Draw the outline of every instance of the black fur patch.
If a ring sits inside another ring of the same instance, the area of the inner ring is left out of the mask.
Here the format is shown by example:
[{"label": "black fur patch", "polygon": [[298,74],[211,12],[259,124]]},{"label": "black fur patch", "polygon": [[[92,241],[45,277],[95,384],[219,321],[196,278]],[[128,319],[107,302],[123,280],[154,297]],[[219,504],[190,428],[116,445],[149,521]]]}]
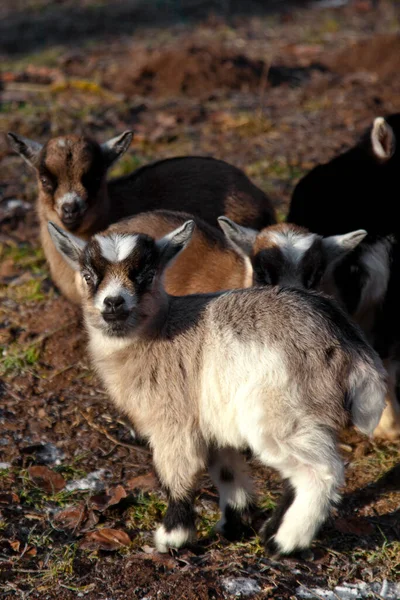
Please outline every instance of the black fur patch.
[{"label": "black fur patch", "polygon": [[195,513],[192,499],[190,500],[170,500],[163,522],[166,531],[169,532],[179,527],[182,527],[186,529],[194,529],[195,525]]},{"label": "black fur patch", "polygon": [[234,474],[230,468],[226,467],[222,467],[220,471],[220,478],[221,482],[223,482],[228,483],[233,481],[234,479]]},{"label": "black fur patch", "polygon": [[243,515],[249,512],[248,506],[245,510],[238,510],[229,505],[225,508],[225,522],[222,528],[221,533],[227,540],[232,541],[238,540],[251,537],[254,533],[250,525],[244,522]]},{"label": "black fur patch", "polygon": [[286,512],[293,502],[295,497],[295,491],[289,480],[284,480],[284,490],[280,500],[271,517],[264,524],[260,532],[260,536],[265,547],[268,549],[267,547],[271,539],[275,535],[279,528]]}]

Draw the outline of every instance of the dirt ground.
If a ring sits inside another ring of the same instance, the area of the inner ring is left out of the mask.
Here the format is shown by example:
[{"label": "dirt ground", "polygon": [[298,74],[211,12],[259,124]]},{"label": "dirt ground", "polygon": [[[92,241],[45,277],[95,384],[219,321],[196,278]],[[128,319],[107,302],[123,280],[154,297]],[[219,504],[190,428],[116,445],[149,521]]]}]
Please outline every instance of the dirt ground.
[{"label": "dirt ground", "polygon": [[[235,544],[222,539],[212,528],[218,518],[217,493],[205,476],[197,495],[199,545],[164,557],[153,550],[152,533],[166,506],[151,468],[151,454],[145,445],[136,440],[128,422],[111,407],[85,356],[85,340],[78,310],[61,297],[51,283],[39,244],[34,206],[36,188],[33,172],[8,148],[4,132],[10,130],[43,142],[53,135],[85,131],[102,141],[128,128],[136,133],[130,150],[114,168],[113,175],[124,174],[149,161],[184,154],[215,155],[244,169],[271,196],[282,219],[295,183],[314,165],[350,146],[374,117],[400,110],[400,9],[397,2],[353,0],[337,8],[284,2],[155,2],[150,24],[148,8],[139,2],[50,1],[47,0],[2,1],[0,16],[1,93],[0,136],[0,597],[60,600],[83,597],[91,600],[252,598],[398,598],[384,582],[400,581],[400,445],[367,441],[353,431],[343,432],[343,453],[347,467],[342,504],[334,511],[313,545],[312,551],[297,558],[276,561],[266,557],[256,535]],[[281,490],[277,475],[252,463],[261,506],[266,514],[272,509]],[[160,3],[160,23],[153,16]]]}]

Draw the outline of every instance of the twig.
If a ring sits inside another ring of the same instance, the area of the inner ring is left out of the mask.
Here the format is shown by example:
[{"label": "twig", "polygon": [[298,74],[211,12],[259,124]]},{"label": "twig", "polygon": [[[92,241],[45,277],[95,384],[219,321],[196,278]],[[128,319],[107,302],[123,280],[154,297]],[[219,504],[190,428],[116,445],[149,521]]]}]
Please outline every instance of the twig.
[{"label": "twig", "polygon": [[151,453],[150,451],[144,448],[139,448],[136,446],[122,442],[113,436],[106,430],[100,426],[93,422],[93,420],[87,415],[86,415],[81,411],[79,411],[82,416],[86,421],[89,425],[91,427],[97,431],[103,434],[107,439],[115,444],[143,454],[150,455]]}]

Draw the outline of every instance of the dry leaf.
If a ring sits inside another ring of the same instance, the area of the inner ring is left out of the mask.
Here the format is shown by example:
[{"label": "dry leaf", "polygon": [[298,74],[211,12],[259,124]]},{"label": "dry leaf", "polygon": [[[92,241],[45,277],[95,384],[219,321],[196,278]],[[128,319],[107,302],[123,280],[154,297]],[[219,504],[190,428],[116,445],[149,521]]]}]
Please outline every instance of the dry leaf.
[{"label": "dry leaf", "polygon": [[335,528],[342,533],[346,534],[350,534],[358,536],[370,535],[374,532],[374,528],[367,520],[359,518],[340,518],[335,520]]},{"label": "dry leaf", "polygon": [[65,487],[66,483],[65,479],[58,473],[44,466],[33,466],[28,468],[29,475],[34,484],[45,491],[50,494],[56,493],[60,491]]},{"label": "dry leaf", "polygon": [[136,477],[129,480],[126,485],[127,489],[132,490],[137,489],[143,492],[149,491],[153,491],[158,488],[158,480],[153,472],[148,472],[147,474],[141,475]]},{"label": "dry leaf", "polygon": [[9,543],[11,547],[15,552],[19,552],[21,542],[18,540],[10,541],[9,539]]},{"label": "dry leaf", "polygon": [[106,550],[110,551],[120,549],[118,548],[129,546],[131,542],[129,536],[124,531],[115,529],[103,528],[86,534],[80,544],[80,548],[91,550]]},{"label": "dry leaf", "polygon": [[93,496],[89,499],[89,504],[92,509],[102,512],[111,506],[119,503],[121,499],[128,497],[125,490],[120,484],[114,488],[109,489],[104,493]]},{"label": "dry leaf", "polygon": [[99,521],[99,517],[95,514],[93,510],[90,510],[88,514],[87,520],[85,521],[84,525],[81,529],[81,532],[84,533],[91,530],[96,526]]},{"label": "dry leaf", "polygon": [[84,505],[78,505],[80,506],[70,507],[65,509],[57,512],[54,518],[54,521],[58,528],[69,530],[75,530],[79,528],[83,521],[86,516],[86,511]]}]

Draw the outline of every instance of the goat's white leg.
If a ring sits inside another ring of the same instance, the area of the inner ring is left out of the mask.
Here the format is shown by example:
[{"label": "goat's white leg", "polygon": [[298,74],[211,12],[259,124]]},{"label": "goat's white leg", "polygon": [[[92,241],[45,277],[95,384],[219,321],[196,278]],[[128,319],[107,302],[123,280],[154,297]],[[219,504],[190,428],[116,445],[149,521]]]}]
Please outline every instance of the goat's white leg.
[{"label": "goat's white leg", "polygon": [[374,437],[390,440],[394,440],[400,437],[400,404],[397,395],[397,374],[399,366],[395,361],[384,361],[388,372],[388,387],[386,399],[387,405],[384,410],[378,426],[377,427],[374,432]]},{"label": "goat's white leg", "polygon": [[242,536],[245,532],[245,528],[241,517],[254,505],[253,498],[253,489],[246,462],[242,454],[232,448],[225,448],[214,451],[210,460],[209,471],[210,476],[219,493],[219,502],[222,515],[216,527],[227,539],[236,539]]},{"label": "goat's white leg", "polygon": [[170,548],[177,549],[194,541],[196,537],[195,522],[195,512],[193,504],[196,483],[198,475],[206,466],[206,452],[198,448],[191,438],[183,433],[175,432],[175,439],[160,446],[153,446],[153,461],[162,485],[168,496],[168,507],[162,523],[155,532],[155,544],[158,551],[167,553]]},{"label": "goat's white leg", "polygon": [[261,457],[265,463],[278,469],[285,480],[285,490],[280,503],[271,519],[265,523],[261,531],[261,535],[266,548],[270,552],[274,554],[289,554],[298,550],[306,548],[310,545],[316,533],[327,517],[332,504],[337,502],[339,498],[338,489],[343,480],[343,464],[337,452],[333,438],[328,432],[317,431],[300,434],[298,441],[294,435],[287,444],[279,443],[281,458],[276,452],[271,461],[266,454]]}]

